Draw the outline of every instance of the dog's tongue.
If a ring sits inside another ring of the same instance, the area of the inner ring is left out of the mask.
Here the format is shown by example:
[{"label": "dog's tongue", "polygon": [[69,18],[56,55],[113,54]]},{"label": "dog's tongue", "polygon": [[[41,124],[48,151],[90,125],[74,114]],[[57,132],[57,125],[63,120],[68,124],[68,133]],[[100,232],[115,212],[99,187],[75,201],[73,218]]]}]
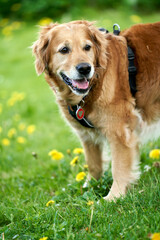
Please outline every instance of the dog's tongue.
[{"label": "dog's tongue", "polygon": [[89,85],[89,83],[85,77],[84,79],[76,80],[72,80],[72,84],[73,86],[78,88],[81,89],[87,89]]}]

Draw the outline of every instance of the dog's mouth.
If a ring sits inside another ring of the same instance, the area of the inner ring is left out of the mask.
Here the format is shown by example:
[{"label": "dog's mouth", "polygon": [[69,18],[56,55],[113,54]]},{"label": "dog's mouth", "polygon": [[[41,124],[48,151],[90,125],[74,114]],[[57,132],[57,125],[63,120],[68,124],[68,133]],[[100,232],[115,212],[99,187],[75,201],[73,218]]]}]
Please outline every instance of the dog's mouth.
[{"label": "dog's mouth", "polygon": [[75,91],[79,93],[83,93],[82,94],[87,92],[89,88],[89,79],[88,79],[85,77],[84,77],[80,79],[71,79],[65,75],[65,74],[61,72],[60,74],[64,82],[69,86]]}]

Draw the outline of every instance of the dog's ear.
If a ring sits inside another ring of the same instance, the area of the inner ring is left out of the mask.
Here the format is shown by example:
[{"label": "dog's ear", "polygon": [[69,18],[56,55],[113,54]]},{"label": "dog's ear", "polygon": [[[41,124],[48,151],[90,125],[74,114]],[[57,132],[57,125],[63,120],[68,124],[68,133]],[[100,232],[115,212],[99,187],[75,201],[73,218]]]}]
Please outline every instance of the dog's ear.
[{"label": "dog's ear", "polygon": [[33,44],[32,48],[33,54],[34,54],[36,58],[35,65],[36,71],[38,75],[42,74],[48,65],[49,59],[49,51],[47,51],[49,46],[50,40],[49,35],[49,31],[53,28],[59,24],[50,24],[50,25],[43,27],[39,35],[39,39]]},{"label": "dog's ear", "polygon": [[49,44],[49,40],[40,38],[40,39],[36,41],[33,45],[33,52],[36,58],[35,65],[36,71],[38,75],[42,74],[43,73],[45,69],[47,64],[47,60],[46,51],[47,47]]},{"label": "dog's ear", "polygon": [[96,51],[96,56],[97,66],[104,68],[106,68],[107,62],[106,49],[107,43],[107,39],[106,41],[104,33],[100,31],[92,25],[90,28],[90,37],[92,41],[94,44]]}]

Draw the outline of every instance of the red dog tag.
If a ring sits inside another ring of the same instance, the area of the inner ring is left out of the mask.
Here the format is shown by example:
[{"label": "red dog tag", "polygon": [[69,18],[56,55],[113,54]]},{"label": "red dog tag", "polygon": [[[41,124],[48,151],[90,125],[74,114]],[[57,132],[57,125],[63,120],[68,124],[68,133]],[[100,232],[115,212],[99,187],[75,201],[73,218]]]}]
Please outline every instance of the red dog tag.
[{"label": "red dog tag", "polygon": [[84,115],[84,110],[80,107],[79,106],[76,112],[76,116],[78,120],[79,120],[83,119]]}]

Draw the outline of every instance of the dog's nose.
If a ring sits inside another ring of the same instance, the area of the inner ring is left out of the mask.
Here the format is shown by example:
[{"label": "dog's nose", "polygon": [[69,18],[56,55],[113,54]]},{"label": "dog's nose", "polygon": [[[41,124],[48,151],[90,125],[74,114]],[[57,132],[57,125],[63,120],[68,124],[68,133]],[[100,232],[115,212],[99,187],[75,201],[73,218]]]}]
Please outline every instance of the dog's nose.
[{"label": "dog's nose", "polygon": [[87,63],[81,63],[77,65],[76,68],[77,70],[80,74],[85,76],[89,74],[91,70],[91,65]]}]

